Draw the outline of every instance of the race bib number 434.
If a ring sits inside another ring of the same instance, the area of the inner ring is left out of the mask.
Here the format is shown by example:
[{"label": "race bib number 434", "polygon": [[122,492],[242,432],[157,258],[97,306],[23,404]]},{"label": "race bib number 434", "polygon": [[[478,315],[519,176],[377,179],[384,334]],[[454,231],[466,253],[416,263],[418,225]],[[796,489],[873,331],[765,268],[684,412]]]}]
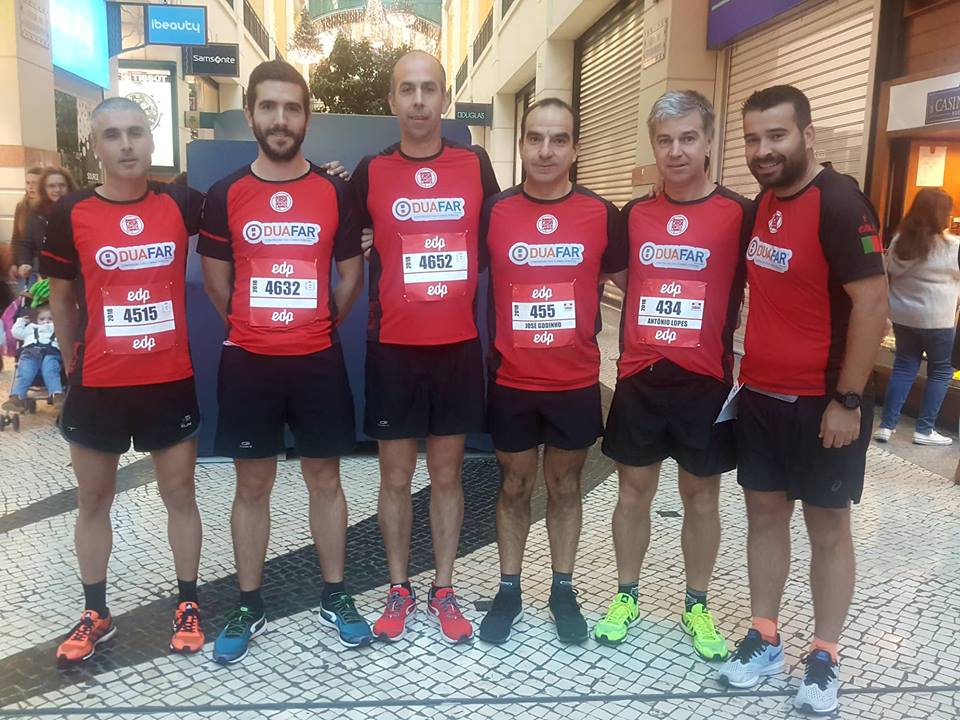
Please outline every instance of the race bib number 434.
[{"label": "race bib number 434", "polygon": [[699,281],[648,279],[642,282],[639,306],[638,321],[641,342],[656,345],[678,347],[699,347],[705,303],[707,284]]},{"label": "race bib number 434", "polygon": [[176,328],[172,298],[172,283],[137,286],[112,286],[102,288],[104,327],[108,352],[119,354],[138,354],[169,349],[175,346]]},{"label": "race bib number 434", "polygon": [[401,235],[404,294],[408,301],[441,301],[451,297],[463,297],[466,293],[466,282],[468,278],[468,259],[466,233],[414,234]]},{"label": "race bib number 434", "polygon": [[318,287],[316,263],[311,261],[258,259],[251,262],[250,294],[250,323],[255,326],[280,328],[300,326],[315,320],[318,304]]},{"label": "race bib number 434", "polygon": [[576,330],[576,306],[573,282],[533,284],[512,284],[512,323],[514,348],[550,348],[568,346],[574,342]]}]

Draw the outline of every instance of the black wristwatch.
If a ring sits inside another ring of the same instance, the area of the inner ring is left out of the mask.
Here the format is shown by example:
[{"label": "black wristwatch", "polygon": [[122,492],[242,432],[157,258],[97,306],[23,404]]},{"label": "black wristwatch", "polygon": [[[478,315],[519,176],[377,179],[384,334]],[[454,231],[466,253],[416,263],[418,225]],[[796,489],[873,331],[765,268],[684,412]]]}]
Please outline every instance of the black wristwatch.
[{"label": "black wristwatch", "polygon": [[848,392],[844,393],[839,391],[835,391],[834,399],[846,409],[851,410],[861,408],[862,398],[860,394],[853,392]]}]

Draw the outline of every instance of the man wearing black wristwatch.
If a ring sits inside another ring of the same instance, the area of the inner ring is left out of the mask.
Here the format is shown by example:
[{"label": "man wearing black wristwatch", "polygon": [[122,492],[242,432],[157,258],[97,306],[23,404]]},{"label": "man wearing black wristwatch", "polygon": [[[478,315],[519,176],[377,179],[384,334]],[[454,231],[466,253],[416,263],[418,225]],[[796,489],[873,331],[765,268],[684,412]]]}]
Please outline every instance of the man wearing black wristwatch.
[{"label": "man wearing black wristwatch", "polygon": [[753,623],[732,657],[720,670],[720,678],[735,687],[749,687],[784,668],[784,655],[777,626],[780,603],[790,564],[790,522],[796,500],[800,499],[811,545],[811,585],[815,619],[814,636],[805,660],[805,676],[793,704],[798,709],[828,714],[837,707],[838,643],[853,593],[855,561],[850,525],[850,502],[860,502],[873,414],[873,396],[869,381],[887,317],[887,289],[876,219],[865,196],[848,179],[814,161],[814,131],[808,99],[795,87],[777,86],[754,93],[743,106],[747,163],[764,190],[757,199],[756,220],[747,252],[747,274],[750,296],[737,422],[738,480],[744,489],[748,518],[748,557]]}]

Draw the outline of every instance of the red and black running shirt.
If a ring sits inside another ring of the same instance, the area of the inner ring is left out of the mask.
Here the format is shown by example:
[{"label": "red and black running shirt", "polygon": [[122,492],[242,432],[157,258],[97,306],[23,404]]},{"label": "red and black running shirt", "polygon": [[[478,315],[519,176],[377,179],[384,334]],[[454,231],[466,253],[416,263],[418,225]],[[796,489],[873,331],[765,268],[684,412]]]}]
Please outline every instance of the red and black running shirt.
[{"label": "red and black running shirt", "polygon": [[733,335],[737,325],[744,288],[745,269],[743,259],[753,221],[752,202],[725,188],[718,187],[709,195],[696,201],[675,201],[664,193],[631,201],[623,209],[629,243],[629,261],[616,270],[628,269],[627,292],[621,320],[621,354],[618,365],[619,378],[628,377],[665,358],[688,371],[732,383],[733,353]]},{"label": "red and black running shirt", "polygon": [[347,183],[312,164],[302,177],[287,181],[269,181],[256,177],[248,165],[211,186],[206,198],[197,250],[202,255],[234,263],[234,285],[228,313],[228,342],[253,353],[276,356],[307,355],[332,346],[337,318],[331,287],[331,259],[343,261],[361,254],[355,201]]},{"label": "red and black running shirt", "polygon": [[475,305],[478,266],[477,248],[480,213],[484,200],[500,191],[490,162],[483,148],[462,146],[444,139],[440,153],[423,159],[404,156],[398,144],[360,162],[351,179],[357,194],[362,227],[374,228],[374,245],[370,256],[368,341],[402,345],[439,345],[471,340],[477,336]]},{"label": "red and black running shirt", "polygon": [[567,196],[556,200],[541,200],[530,197],[518,186],[490,198],[484,205],[480,233],[481,266],[489,262],[491,307],[488,315],[491,331],[490,370],[497,384],[530,391],[563,391],[592,386],[598,382],[601,358],[595,336],[600,328],[600,274],[614,271],[624,262],[626,251],[619,211],[612,204],[585,188],[575,186]]},{"label": "red and black running shirt", "polygon": [[186,379],[193,375],[189,350],[185,306],[185,278],[189,236],[197,232],[202,202],[202,194],[184,186],[149,182],[146,194],[137,200],[120,202],[103,198],[91,188],[69,194],[58,203],[51,214],[38,268],[41,275],[76,282],[80,322],[72,367],[68,369],[71,385],[91,387],[119,387],[156,384]]},{"label": "red and black running shirt", "polygon": [[822,396],[834,390],[845,353],[847,331],[852,304],[842,285],[884,273],[882,250],[877,231],[877,221],[866,198],[850,178],[825,168],[802,190],[791,197],[779,198],[770,189],[759,195],[754,230],[746,254],[750,298],[740,382],[762,390],[799,396]]}]

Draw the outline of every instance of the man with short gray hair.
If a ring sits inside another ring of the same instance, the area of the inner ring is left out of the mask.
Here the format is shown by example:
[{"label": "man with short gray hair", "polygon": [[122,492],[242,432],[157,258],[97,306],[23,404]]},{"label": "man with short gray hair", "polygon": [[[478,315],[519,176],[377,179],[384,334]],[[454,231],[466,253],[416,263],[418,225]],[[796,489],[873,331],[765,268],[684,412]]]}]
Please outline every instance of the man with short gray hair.
[{"label": "man with short gray hair", "polygon": [[744,284],[744,255],[753,219],[752,206],[746,199],[716,184],[707,175],[716,116],[710,102],[698,91],[670,91],[657,99],[647,119],[663,191],[630,202],[622,211],[629,241],[628,260],[612,278],[625,293],[617,384],[604,435],[603,452],[617,462],[620,487],[612,524],[620,587],[605,617],[594,628],[597,641],[616,645],[625,639],[629,625],[638,618],[638,579],[650,536],[650,508],[659,481],[661,462],[670,456],[679,464],[678,488],[684,507],[682,540],[687,586],[682,622],[698,654],[705,659],[722,659],[729,655],[725,639],[717,632],[705,597],[720,544],[719,494],[720,474],[736,467],[731,423],[715,423],[732,385],[733,333],[738,323]]}]

